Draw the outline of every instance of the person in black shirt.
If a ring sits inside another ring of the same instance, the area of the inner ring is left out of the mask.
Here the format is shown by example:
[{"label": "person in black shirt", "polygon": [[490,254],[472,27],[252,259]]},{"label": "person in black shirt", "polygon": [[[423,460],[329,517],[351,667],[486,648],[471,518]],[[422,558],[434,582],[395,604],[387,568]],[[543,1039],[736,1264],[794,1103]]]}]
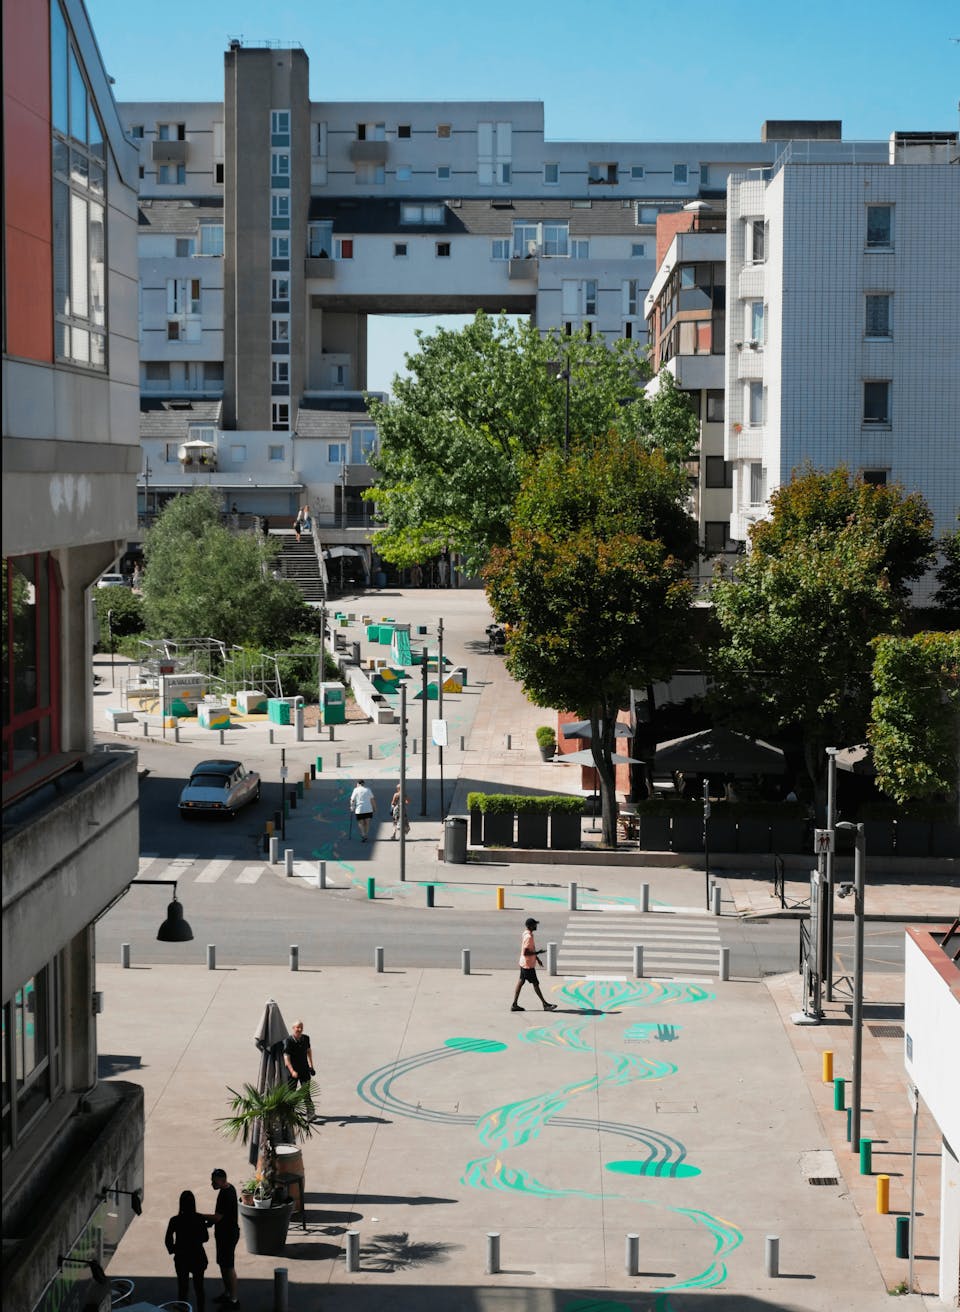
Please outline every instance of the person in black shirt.
[{"label": "person in black shirt", "polygon": [[207,1256],[203,1246],[207,1242],[208,1232],[205,1220],[197,1212],[194,1193],[190,1190],[181,1192],[178,1213],[170,1218],[165,1237],[166,1250],[173,1256],[178,1282],[178,1299],[185,1303],[188,1295],[188,1279],[192,1275],[195,1294],[195,1312],[205,1312],[204,1272],[207,1266]]},{"label": "person in black shirt", "polygon": [[[303,1020],[298,1020],[293,1023],[291,1032],[284,1043],[284,1061],[288,1074],[288,1081],[292,1088],[309,1085],[315,1073],[309,1036],[304,1034]],[[307,1105],[311,1119],[316,1120],[312,1100],[308,1099]]]},{"label": "person in black shirt", "polygon": [[224,1284],[224,1291],[214,1301],[230,1308],[238,1308],[237,1279],[235,1268],[235,1249],[239,1238],[238,1201],[236,1190],[228,1181],[226,1170],[217,1168],[211,1173],[211,1185],[217,1192],[215,1212],[204,1217],[208,1224],[213,1224],[216,1246],[216,1257]]}]

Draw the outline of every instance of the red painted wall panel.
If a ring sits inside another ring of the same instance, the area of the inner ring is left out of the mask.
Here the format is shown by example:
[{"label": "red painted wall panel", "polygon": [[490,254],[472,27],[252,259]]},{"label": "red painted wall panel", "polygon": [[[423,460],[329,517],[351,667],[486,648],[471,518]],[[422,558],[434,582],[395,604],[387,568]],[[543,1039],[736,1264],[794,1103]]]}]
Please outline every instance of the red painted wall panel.
[{"label": "red painted wall panel", "polygon": [[3,0],[4,185],[5,344],[8,354],[45,361],[53,360],[51,157],[49,110],[49,0]]}]

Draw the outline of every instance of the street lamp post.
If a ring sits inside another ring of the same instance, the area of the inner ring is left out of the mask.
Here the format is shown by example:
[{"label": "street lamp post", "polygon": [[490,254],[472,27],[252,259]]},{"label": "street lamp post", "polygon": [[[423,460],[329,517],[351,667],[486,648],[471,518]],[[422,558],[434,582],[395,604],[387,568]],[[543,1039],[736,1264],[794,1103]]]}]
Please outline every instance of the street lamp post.
[{"label": "street lamp post", "polygon": [[854,870],[854,884],[841,884],[840,897],[846,897],[852,890],[854,897],[855,935],[854,942],[854,984],[852,1019],[852,1071],[850,1144],[852,1152],[859,1152],[860,1142],[862,1062],[863,965],[864,933],[865,869],[865,831],[863,823],[839,822],[835,828],[853,830],[855,837]]},{"label": "street lamp post", "polygon": [[107,620],[111,659],[111,687],[115,685],[114,669],[115,667],[114,648],[113,625],[113,612],[111,608],[107,612]]},{"label": "street lamp post", "polygon": [[565,459],[568,453],[570,434],[570,404],[571,372],[569,362],[557,361],[548,361],[546,366],[552,376],[563,379],[565,383],[564,436],[564,444],[563,448]]},{"label": "street lamp post", "polygon": [[406,765],[407,739],[407,693],[406,680],[400,679],[400,761],[399,784],[399,838],[400,842],[399,871],[400,882],[404,882],[406,878]]},{"label": "street lamp post", "polygon": [[[834,855],[831,847],[825,854],[825,885],[822,891],[822,904],[825,916],[824,953],[824,966],[826,997],[828,1003],[833,1002],[833,967],[834,915]],[[827,758],[827,803],[826,826],[827,830],[833,830],[836,820],[836,797],[837,769],[836,760],[837,748],[829,746],[826,750]]]}]

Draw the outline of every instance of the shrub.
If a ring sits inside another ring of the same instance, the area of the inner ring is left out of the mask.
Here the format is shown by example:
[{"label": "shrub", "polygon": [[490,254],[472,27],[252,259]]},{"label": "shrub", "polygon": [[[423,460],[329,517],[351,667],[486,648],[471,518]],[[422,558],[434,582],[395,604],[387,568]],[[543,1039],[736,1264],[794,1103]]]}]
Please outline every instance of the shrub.
[{"label": "shrub", "polygon": [[477,810],[484,814],[542,813],[571,812],[582,813],[585,799],[569,795],[503,794],[489,794],[477,792],[470,792],[467,798],[467,810]]},{"label": "shrub", "polygon": [[95,606],[99,629],[99,646],[102,651],[110,651],[110,635],[107,617],[109,611],[112,616],[112,631],[115,650],[120,650],[120,640],[138,635],[144,631],[144,611],[142,597],[128,588],[114,587],[107,589],[98,589],[95,595]]},{"label": "shrub", "polygon": [[555,730],[550,726],[541,726],[536,729],[536,738],[538,746],[542,749],[546,749],[555,748],[557,741]]}]

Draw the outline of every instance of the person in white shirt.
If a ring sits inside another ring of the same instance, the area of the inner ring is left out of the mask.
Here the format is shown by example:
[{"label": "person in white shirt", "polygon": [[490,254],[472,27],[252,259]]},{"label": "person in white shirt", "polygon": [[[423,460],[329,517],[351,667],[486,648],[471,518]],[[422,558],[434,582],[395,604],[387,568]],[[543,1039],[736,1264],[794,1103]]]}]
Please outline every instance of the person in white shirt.
[{"label": "person in white shirt", "polygon": [[355,787],[350,797],[349,806],[350,812],[356,817],[362,843],[367,841],[370,822],[376,808],[375,800],[372,791],[367,787],[362,779],[357,779]]}]

